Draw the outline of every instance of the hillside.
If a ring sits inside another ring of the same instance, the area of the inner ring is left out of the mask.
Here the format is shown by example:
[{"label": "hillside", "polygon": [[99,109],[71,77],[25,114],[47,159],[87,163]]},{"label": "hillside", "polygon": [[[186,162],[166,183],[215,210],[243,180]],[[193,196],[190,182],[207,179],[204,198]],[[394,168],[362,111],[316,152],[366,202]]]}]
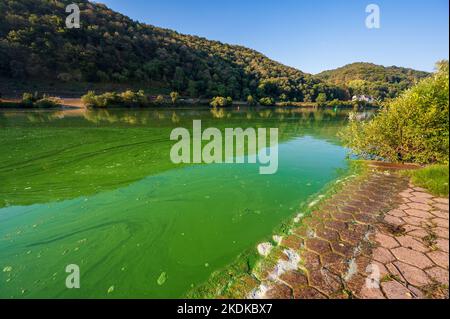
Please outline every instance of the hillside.
[{"label": "hillside", "polygon": [[347,65],[333,70],[325,71],[316,75],[316,78],[331,84],[347,87],[351,95],[358,94],[367,94],[381,99],[388,98],[392,98],[398,95],[402,91],[409,88],[423,78],[429,76],[429,72],[417,71],[412,69],[393,66],[387,67],[370,63],[364,63],[360,62]]},{"label": "hillside", "polygon": [[248,95],[263,97],[268,96],[282,100],[314,101],[320,93],[325,93],[328,99],[345,98],[347,92],[333,85],[326,85],[319,80],[298,70],[278,63],[253,50],[187,35],[137,22],[111,10],[104,5],[91,3],[86,0],[78,1],[81,11],[81,29],[65,29],[65,6],[73,2],[65,0],[1,0],[0,5],[0,76],[14,79],[51,80],[69,83],[82,82],[139,85],[146,87],[165,87],[193,97],[229,96],[239,99],[246,99]]}]

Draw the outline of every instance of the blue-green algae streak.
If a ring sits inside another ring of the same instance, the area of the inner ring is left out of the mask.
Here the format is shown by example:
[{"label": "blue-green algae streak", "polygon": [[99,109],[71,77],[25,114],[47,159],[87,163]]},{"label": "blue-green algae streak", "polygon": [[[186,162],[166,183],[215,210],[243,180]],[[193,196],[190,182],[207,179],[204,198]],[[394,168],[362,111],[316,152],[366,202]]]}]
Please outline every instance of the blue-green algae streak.
[{"label": "blue-green algae streak", "polygon": [[[0,111],[0,298],[182,298],[192,289],[207,281],[211,274],[234,262],[241,253],[255,248],[258,243],[268,238],[282,222],[293,217],[304,204],[347,170],[346,151],[340,144],[336,135],[346,122],[346,112],[315,111],[296,109],[240,109],[214,110],[195,108],[130,110]],[[174,165],[169,156],[173,142],[168,138],[174,127],[191,128],[194,119],[202,120],[202,127],[216,127],[222,130],[228,127],[279,127],[279,171],[273,175],[259,175],[259,165],[245,164]],[[80,268],[80,289],[66,288],[66,266],[73,264]]]}]

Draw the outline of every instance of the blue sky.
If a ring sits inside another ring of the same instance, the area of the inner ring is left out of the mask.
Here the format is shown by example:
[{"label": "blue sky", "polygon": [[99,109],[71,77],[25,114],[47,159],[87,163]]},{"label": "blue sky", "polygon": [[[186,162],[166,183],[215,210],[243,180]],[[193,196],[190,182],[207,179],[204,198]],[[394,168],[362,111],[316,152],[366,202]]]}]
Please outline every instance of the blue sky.
[{"label": "blue sky", "polygon": [[[385,65],[394,65],[414,68],[419,70],[432,71],[437,60],[449,58],[449,0],[261,0],[132,0],[97,0],[135,20],[175,30],[182,33],[202,36],[211,39],[233,44],[239,44],[259,51],[271,58],[285,64],[309,73],[314,73],[338,67],[353,62],[362,61]],[[372,3],[379,5],[381,12],[381,29],[365,28],[366,6]]]}]

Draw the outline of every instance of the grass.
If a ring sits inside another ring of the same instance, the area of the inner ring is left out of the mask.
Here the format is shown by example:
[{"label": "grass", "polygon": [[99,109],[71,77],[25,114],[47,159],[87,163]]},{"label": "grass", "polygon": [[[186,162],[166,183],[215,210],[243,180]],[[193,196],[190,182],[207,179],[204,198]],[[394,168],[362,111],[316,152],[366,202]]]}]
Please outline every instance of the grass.
[{"label": "grass", "polygon": [[411,176],[413,184],[420,187],[427,189],[431,193],[436,196],[442,196],[449,197],[449,165],[431,165],[424,168],[417,170],[404,172],[409,176]]}]

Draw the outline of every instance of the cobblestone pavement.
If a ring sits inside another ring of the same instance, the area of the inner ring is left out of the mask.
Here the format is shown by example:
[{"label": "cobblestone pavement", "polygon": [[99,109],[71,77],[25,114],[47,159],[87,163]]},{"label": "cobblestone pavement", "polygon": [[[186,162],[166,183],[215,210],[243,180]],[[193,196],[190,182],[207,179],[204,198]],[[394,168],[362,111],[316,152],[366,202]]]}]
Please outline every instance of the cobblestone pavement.
[{"label": "cobblestone pavement", "polygon": [[428,298],[448,298],[449,270],[449,202],[447,198],[437,198],[427,193],[424,189],[410,185],[407,189],[400,193],[402,204],[384,215],[383,223],[377,226],[373,239],[379,245],[372,253],[371,260],[378,268],[381,279],[380,287],[369,288],[365,285],[359,294],[363,298],[391,298],[395,299]]},{"label": "cobblestone pavement", "polygon": [[245,286],[252,290],[243,297],[250,298],[314,299],[324,298],[448,298],[448,286],[449,240],[448,199],[432,197],[425,190],[410,185],[408,179],[385,167],[372,169],[366,178],[349,182],[343,189],[322,204],[309,216],[303,219],[299,225],[293,228],[288,236],[283,237],[278,247],[274,248],[266,259],[273,262],[266,262],[251,274],[245,276],[229,289],[233,296],[240,295],[235,292]]}]

